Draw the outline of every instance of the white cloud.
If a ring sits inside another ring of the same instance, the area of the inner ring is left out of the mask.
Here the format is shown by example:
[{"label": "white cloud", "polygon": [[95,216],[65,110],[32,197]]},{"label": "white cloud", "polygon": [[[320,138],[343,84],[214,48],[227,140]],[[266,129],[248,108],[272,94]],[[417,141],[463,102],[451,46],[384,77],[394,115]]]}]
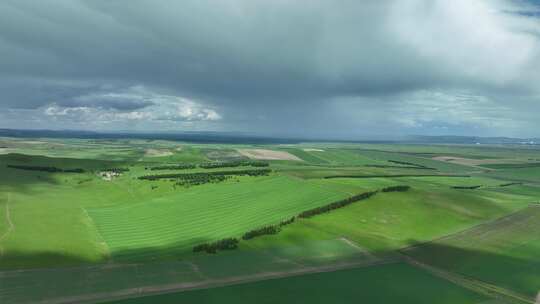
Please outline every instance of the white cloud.
[{"label": "white cloud", "polygon": [[540,33],[540,23],[511,12],[529,8],[517,2],[478,0],[473,1],[467,0],[404,0],[396,1],[389,16],[388,29],[404,47],[410,48],[427,63],[440,66],[442,71],[466,81],[473,81],[498,86],[519,82],[531,85],[531,79],[523,78],[525,72],[529,78],[532,72],[538,77],[540,46],[537,34]]},{"label": "white cloud", "polygon": [[124,121],[175,121],[179,122],[186,121],[215,121],[221,119],[221,115],[215,110],[193,100],[183,97],[171,95],[160,94],[141,86],[133,86],[123,91],[94,93],[76,97],[76,105],[83,103],[88,106],[73,106],[69,101],[61,104],[53,103],[44,107],[43,112],[46,116],[54,117],[56,119],[77,120],[81,122],[89,121],[106,123]]}]

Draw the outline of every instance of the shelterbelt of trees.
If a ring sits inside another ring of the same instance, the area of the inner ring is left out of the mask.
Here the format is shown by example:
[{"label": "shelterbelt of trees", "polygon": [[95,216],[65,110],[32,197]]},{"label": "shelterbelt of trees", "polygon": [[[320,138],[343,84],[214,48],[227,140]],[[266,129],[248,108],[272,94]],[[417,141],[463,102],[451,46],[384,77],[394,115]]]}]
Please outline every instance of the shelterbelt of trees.
[{"label": "shelterbelt of trees", "polygon": [[210,162],[198,164],[183,163],[169,164],[150,167],[146,167],[145,169],[154,171],[159,170],[179,170],[194,169],[198,167],[204,169],[228,168],[245,166],[258,167],[268,167],[270,163],[258,161],[249,161],[241,160],[243,161]]},{"label": "shelterbelt of trees", "polygon": [[[348,198],[315,208],[304,211],[297,215],[285,220],[282,220],[279,224],[273,225],[269,225],[254,229],[247,232],[242,235],[242,240],[248,240],[265,235],[274,235],[279,233],[282,229],[282,227],[293,223],[298,218],[308,218],[337,209],[342,208],[355,202],[367,199],[380,192],[405,192],[412,188],[407,185],[397,185],[383,188],[378,190],[365,192],[352,196]],[[219,250],[224,250],[237,249],[239,241],[237,238],[227,238],[211,243],[204,243],[193,247],[193,252],[205,252],[214,254]]]},{"label": "shelterbelt of trees", "polygon": [[[192,164],[174,164],[172,165],[166,165],[150,167],[149,169],[153,171],[158,170],[181,170],[192,169],[196,168],[196,165]],[[144,168],[147,169],[149,168]]]},{"label": "shelterbelt of trees", "polygon": [[138,179],[145,180],[173,179],[195,179],[199,178],[203,176],[235,176],[233,175],[240,176],[246,175],[249,176],[261,176],[268,175],[271,171],[271,169],[245,169],[247,170],[225,171],[202,172],[186,173],[174,173],[164,174],[146,175],[138,177]]},{"label": "shelterbelt of trees", "polygon": [[270,163],[258,161],[229,161],[227,162],[211,162],[199,164],[199,168],[210,169],[216,168],[237,167],[241,166],[262,167],[268,167]]},{"label": "shelterbelt of trees", "polygon": [[389,160],[387,161],[392,163],[409,166],[414,167],[417,169],[422,169],[433,170],[437,170],[434,168],[429,167],[419,164],[417,164],[409,162],[393,160]]},{"label": "shelterbelt of trees", "polygon": [[204,251],[208,253],[215,253],[219,250],[229,250],[236,249],[238,246],[239,240],[236,238],[226,238],[210,243],[204,243],[193,247],[193,251],[196,252],[200,252]]},{"label": "shelterbelt of trees", "polygon": [[80,168],[64,169],[56,167],[50,166],[38,166],[16,165],[7,165],[8,168],[33,171],[39,171],[53,173],[84,173],[85,171],[84,169]]}]

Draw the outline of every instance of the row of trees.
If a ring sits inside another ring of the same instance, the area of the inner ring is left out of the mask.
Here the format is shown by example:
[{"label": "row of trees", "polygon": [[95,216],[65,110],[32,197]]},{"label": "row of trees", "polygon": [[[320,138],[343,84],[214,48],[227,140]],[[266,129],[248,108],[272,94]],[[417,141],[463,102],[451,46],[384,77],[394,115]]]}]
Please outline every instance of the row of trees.
[{"label": "row of trees", "polygon": [[450,188],[457,189],[465,189],[472,190],[477,189],[483,186],[479,185],[476,185],[474,186],[453,186]]},{"label": "row of trees", "polygon": [[153,166],[155,167],[146,168],[144,169],[149,169],[153,171],[158,170],[180,170],[193,169],[197,167],[193,164],[181,163],[179,164],[169,165]]},{"label": "row of trees", "polygon": [[246,232],[242,237],[243,240],[248,240],[258,236],[267,235],[271,235],[279,233],[281,231],[281,227],[278,225],[269,225],[263,227]]},{"label": "row of trees", "polygon": [[389,162],[402,165],[411,166],[416,168],[417,169],[422,169],[433,170],[437,170],[434,168],[429,167],[419,164],[417,164],[409,162],[393,160],[388,160],[388,162]]},{"label": "row of trees", "polygon": [[371,191],[367,192],[352,196],[348,198],[338,201],[319,207],[311,209],[304,211],[297,216],[300,218],[308,218],[320,214],[328,212],[335,209],[342,208],[355,202],[366,199],[376,194],[379,191]]},{"label": "row of trees", "polygon": [[61,173],[59,172],[68,173],[84,173],[85,171],[84,169],[80,168],[67,169],[63,169],[51,166],[38,166],[18,165],[7,165],[8,168],[33,171],[39,171],[53,173]]},{"label": "row of trees", "polygon": [[499,185],[499,187],[506,187],[516,185],[521,185],[524,183],[518,182],[510,182],[512,183],[507,183]]},{"label": "row of trees", "polygon": [[104,171],[108,171],[120,174],[125,172],[129,172],[131,170],[128,168],[116,167],[118,168],[109,168]]},{"label": "row of trees", "polygon": [[392,186],[386,187],[380,190],[383,192],[405,192],[409,190],[410,188],[410,186],[406,185],[399,185],[395,186]]},{"label": "row of trees", "polygon": [[[198,167],[205,169],[225,168],[232,167],[248,166],[255,167],[268,167],[270,163],[258,161],[246,161],[242,160],[240,161],[214,162],[210,162],[198,164]],[[145,167],[145,170],[153,170],[151,171],[160,170],[180,170],[193,169],[197,168],[197,164],[181,163],[175,164],[169,164],[150,167]]]},{"label": "row of trees", "polygon": [[232,176],[220,175],[198,175],[191,178],[183,179],[179,179],[174,185],[189,187],[189,186],[193,186],[200,185],[208,183],[217,183],[222,182],[230,178]]},{"label": "row of trees", "polygon": [[203,176],[260,176],[267,175],[272,171],[269,169],[245,169],[247,170],[225,171],[205,172],[183,173],[158,174],[152,175],[147,175],[138,177],[138,179],[145,180],[173,179],[195,179],[199,178]]},{"label": "row of trees", "polygon": [[229,161],[227,162],[211,162],[199,164],[200,169],[201,168],[208,169],[218,168],[235,167],[243,166],[262,167],[268,167],[270,163],[258,161]]},{"label": "row of trees", "polygon": [[200,244],[193,247],[193,252],[205,252],[213,254],[217,253],[218,250],[232,250],[237,248],[238,246],[239,240],[236,238],[225,238],[215,242],[207,243]]},{"label": "row of trees", "polygon": [[[242,235],[242,240],[249,240],[262,235],[274,235],[279,233],[283,229],[281,227],[294,223],[297,218],[308,218],[318,214],[326,213],[332,210],[344,207],[355,202],[369,198],[380,191],[376,190],[358,194],[342,200],[319,207],[304,211],[297,215],[285,220],[282,220],[278,225],[269,225],[248,231]],[[227,238],[211,243],[206,243],[194,246],[193,248],[193,252],[200,252],[215,253],[219,250],[225,250],[236,249],[238,246],[239,240],[235,238]],[[412,187],[405,185],[397,185],[384,188],[380,190],[382,192],[407,191]]]},{"label": "row of trees", "polygon": [[291,224],[295,221],[296,217],[294,216],[290,218],[285,220],[280,221],[280,223],[276,225],[269,225],[256,229],[246,232],[242,237],[243,240],[248,240],[253,238],[256,237],[264,235],[271,235],[276,234],[280,232],[282,227]]}]

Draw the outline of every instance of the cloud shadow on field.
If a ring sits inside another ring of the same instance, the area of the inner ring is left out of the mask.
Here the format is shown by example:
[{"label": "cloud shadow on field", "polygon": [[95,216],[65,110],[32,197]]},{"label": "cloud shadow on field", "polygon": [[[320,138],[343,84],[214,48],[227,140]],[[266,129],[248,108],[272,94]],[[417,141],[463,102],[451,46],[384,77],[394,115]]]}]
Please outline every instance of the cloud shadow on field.
[{"label": "cloud shadow on field", "polygon": [[[6,295],[8,301],[25,302],[69,296],[101,293],[128,289],[177,283],[196,282],[204,280],[258,274],[269,272],[291,271],[301,266],[286,262],[259,250],[241,250],[222,252],[212,255],[204,253],[193,255],[179,252],[175,254],[175,245],[164,248],[145,248],[116,252],[115,256],[133,257],[153,254],[157,257],[169,256],[167,260],[145,259],[130,259],[125,262],[104,260],[98,263],[74,256],[51,252],[34,253],[10,252],[0,258],[0,265],[5,269],[0,272],[0,295]],[[474,250],[433,243],[424,243],[411,249],[402,252],[418,261],[472,278],[494,284],[534,298],[540,285],[540,262],[497,254],[492,252]],[[374,252],[373,254],[380,257],[392,257],[392,262],[399,262],[400,258],[396,251]],[[34,266],[39,268],[19,271],[12,268]],[[33,286],[31,294],[21,286]],[[341,261],[328,261],[328,266]],[[420,244],[416,241],[411,241],[411,245]],[[6,269],[6,265],[13,270]]]}]

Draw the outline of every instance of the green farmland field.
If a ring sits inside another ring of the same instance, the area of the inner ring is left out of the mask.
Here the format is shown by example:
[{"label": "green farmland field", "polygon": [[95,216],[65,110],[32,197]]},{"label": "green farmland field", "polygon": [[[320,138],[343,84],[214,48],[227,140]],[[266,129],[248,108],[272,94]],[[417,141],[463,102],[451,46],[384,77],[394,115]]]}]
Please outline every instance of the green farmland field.
[{"label": "green farmland field", "polygon": [[[88,209],[89,214],[112,252],[114,258],[117,254],[122,255],[125,250],[128,256],[139,255],[155,255],[156,250],[161,251],[169,249],[175,251],[190,250],[193,245],[230,236],[238,236],[252,228],[275,223],[295,215],[304,210],[346,197],[346,193],[330,187],[322,187],[314,183],[286,177],[272,176],[259,178],[243,178],[237,183],[228,183],[196,187],[187,190],[143,203],[126,206]],[[129,252],[139,248],[146,249],[139,252]]]},{"label": "green farmland field", "polygon": [[[539,290],[539,227],[540,175],[538,164],[540,149],[497,146],[328,143],[268,144],[209,144],[139,139],[98,139],[0,138],[0,303],[33,303],[41,301],[103,302],[116,292],[128,297],[152,294],[152,290],[184,291],[186,286],[213,287],[238,281],[246,284],[128,300],[124,303],[171,302],[237,302],[238,293],[249,303],[256,294],[267,295],[272,302],[329,302],[329,297],[343,301],[352,298],[369,302],[441,303],[443,293],[449,303],[505,303],[495,294],[437,277],[414,265],[403,263],[405,255],[429,266],[480,281],[533,300]],[[401,192],[379,192],[372,197],[332,209],[309,218],[298,218],[270,234],[243,241],[240,237],[248,231],[279,223],[308,210],[325,206],[361,193],[399,185],[411,187]],[[237,171],[261,170],[251,166],[253,160],[239,152],[256,148],[261,154],[282,155],[283,159],[258,159],[256,163],[271,171],[265,176],[240,176]],[[239,238],[238,248],[210,253],[192,251],[195,245],[215,242],[225,238]],[[210,177],[229,172],[224,179],[202,179],[194,183],[182,183],[179,174]],[[168,174],[169,178],[148,181],[141,176]],[[208,162],[215,162],[216,168],[205,169]],[[327,285],[329,293],[307,292],[323,290]],[[285,286],[297,286],[297,292]]]},{"label": "green farmland field", "polygon": [[174,303],[269,303],[396,303],[413,304],[430,303],[451,304],[458,303],[469,304],[484,303],[488,298],[472,292],[430,275],[406,264],[388,264],[363,268],[285,278],[211,289],[190,291],[174,294],[161,295],[109,303],[119,304]]},{"label": "green farmland field", "polygon": [[513,290],[518,291],[531,297],[535,297],[540,289],[540,260],[537,256],[540,252],[540,205],[533,205],[508,216],[449,237],[408,249],[405,253],[430,264],[434,265]]}]

